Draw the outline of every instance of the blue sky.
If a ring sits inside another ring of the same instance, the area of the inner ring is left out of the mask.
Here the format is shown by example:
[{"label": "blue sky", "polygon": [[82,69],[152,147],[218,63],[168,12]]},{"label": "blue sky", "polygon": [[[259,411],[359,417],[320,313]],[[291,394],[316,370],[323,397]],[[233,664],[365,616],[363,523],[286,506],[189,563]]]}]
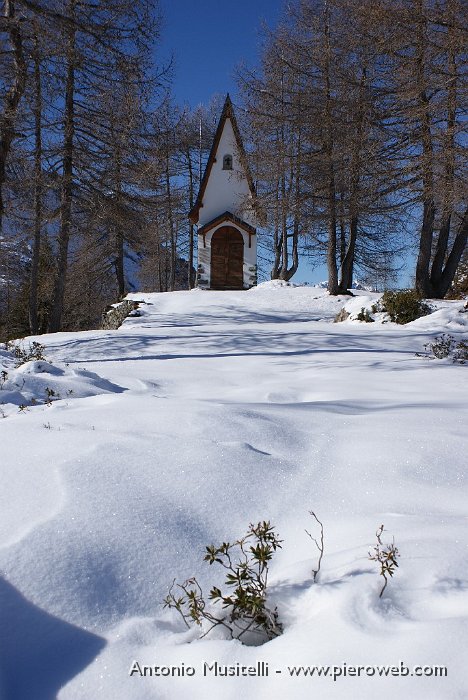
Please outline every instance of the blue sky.
[{"label": "blue sky", "polygon": [[274,28],[280,16],[283,0],[160,0],[163,19],[159,56],[167,57],[174,54],[174,94],[176,102],[195,106],[200,103],[208,103],[213,94],[229,92],[234,99],[237,91],[233,73],[237,65],[244,60],[250,67],[258,61],[261,39],[260,27],[263,21]]}]

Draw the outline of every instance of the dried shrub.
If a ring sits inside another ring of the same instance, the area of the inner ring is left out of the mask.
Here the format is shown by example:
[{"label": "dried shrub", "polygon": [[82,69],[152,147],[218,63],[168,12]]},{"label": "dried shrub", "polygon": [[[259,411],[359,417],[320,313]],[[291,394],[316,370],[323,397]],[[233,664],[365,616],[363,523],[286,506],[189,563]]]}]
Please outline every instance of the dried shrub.
[{"label": "dried shrub", "polygon": [[33,340],[26,349],[23,343],[13,344],[12,348],[13,354],[16,360],[16,368],[27,362],[33,360],[38,360],[47,361],[43,353],[45,349],[45,346]]},{"label": "dried shrub", "polygon": [[369,559],[378,563],[380,567],[380,574],[384,580],[384,582],[379,596],[381,598],[387,586],[389,578],[392,578],[398,565],[397,559],[400,555],[393,539],[390,544],[384,544],[381,539],[384,529],[383,523],[376,532],[377,543],[369,554]]},{"label": "dried shrub", "polygon": [[432,353],[432,356],[437,359],[451,358],[455,363],[464,364],[468,361],[468,342],[464,340],[457,341],[451,334],[442,334],[441,336],[437,336],[434,340],[424,345],[426,352]]}]

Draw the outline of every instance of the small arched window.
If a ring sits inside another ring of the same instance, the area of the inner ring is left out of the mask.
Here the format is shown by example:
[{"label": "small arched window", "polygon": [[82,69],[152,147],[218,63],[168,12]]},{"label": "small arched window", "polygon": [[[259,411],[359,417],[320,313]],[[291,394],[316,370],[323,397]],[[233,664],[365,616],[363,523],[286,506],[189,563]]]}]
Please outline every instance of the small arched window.
[{"label": "small arched window", "polygon": [[233,162],[232,155],[228,154],[223,156],[223,170],[232,170],[233,168]]}]

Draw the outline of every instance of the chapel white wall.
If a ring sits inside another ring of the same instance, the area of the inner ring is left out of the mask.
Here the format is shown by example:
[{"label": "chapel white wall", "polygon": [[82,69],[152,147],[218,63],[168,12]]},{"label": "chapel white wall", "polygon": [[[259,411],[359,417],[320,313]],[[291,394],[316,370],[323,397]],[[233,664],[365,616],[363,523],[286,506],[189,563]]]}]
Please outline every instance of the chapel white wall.
[{"label": "chapel white wall", "polygon": [[[211,221],[224,212],[229,211],[254,227],[256,224],[251,207],[247,206],[251,199],[250,187],[241,164],[231,121],[228,117],[225,121],[223,131],[218,146],[215,157],[205,190],[203,198],[203,204],[200,208],[198,226],[200,227]],[[230,154],[233,159],[233,170],[223,170],[223,156]]]}]

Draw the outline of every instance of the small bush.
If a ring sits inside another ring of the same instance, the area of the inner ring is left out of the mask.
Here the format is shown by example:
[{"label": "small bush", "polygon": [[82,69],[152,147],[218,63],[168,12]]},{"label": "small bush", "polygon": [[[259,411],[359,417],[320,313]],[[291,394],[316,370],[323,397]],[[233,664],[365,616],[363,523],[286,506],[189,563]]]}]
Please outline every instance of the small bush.
[{"label": "small bush", "polygon": [[459,341],[456,345],[454,349],[452,357],[454,362],[457,362],[461,364],[465,364],[468,360],[468,341]]},{"label": "small bush", "polygon": [[2,370],[0,373],[0,390],[3,389],[4,384],[8,381],[8,373],[6,370]]},{"label": "small bush", "polygon": [[[227,628],[232,638],[247,642],[251,633],[259,634],[259,640],[269,640],[280,635],[283,631],[278,619],[277,611],[269,609],[266,605],[268,573],[269,564],[275,551],[281,547],[281,542],[268,520],[255,525],[250,524],[247,534],[233,543],[224,543],[217,547],[213,545],[207,546],[204,560],[211,564],[216,563],[221,565],[226,571],[225,585],[232,589],[226,592],[215,586],[210,590],[209,599],[216,605],[220,605],[225,612],[212,612],[208,607],[201,588],[195,576],[181,584],[174,582],[164,602],[164,607],[172,608],[178,611],[189,628],[189,620],[202,627],[204,621],[210,625],[204,636],[215,627],[219,625]],[[177,596],[174,590],[175,585],[183,595]]]},{"label": "small bush", "polygon": [[406,324],[430,313],[431,309],[427,304],[423,302],[414,290],[403,290],[399,291],[385,291],[380,302],[381,310],[388,313],[391,321],[400,324]]},{"label": "small bush", "polygon": [[374,322],[374,320],[371,315],[368,309],[366,309],[362,307],[360,312],[357,315],[357,320],[363,322],[370,323]]},{"label": "small bush", "polygon": [[443,359],[451,357],[454,363],[465,364],[468,360],[468,342],[463,340],[457,342],[453,336],[449,334],[443,334],[437,337],[431,342],[424,345],[425,350],[428,352],[432,352],[433,357],[437,359]]},{"label": "small bush", "polygon": [[346,311],[344,307],[343,307],[334,318],[334,323],[337,323],[342,322],[348,319],[350,315],[350,313]]},{"label": "small bush", "polygon": [[13,354],[16,360],[16,368],[31,360],[38,360],[47,361],[43,353],[45,346],[33,340],[26,349],[23,344],[19,344],[13,345]]},{"label": "small bush", "polygon": [[439,337],[436,337],[433,342],[425,344],[424,348],[429,352],[432,351],[434,357],[438,359],[442,359],[447,358],[450,354],[453,348],[454,341],[454,337],[448,334],[443,334]]},{"label": "small bush", "polygon": [[381,598],[387,586],[389,578],[392,578],[398,565],[399,552],[393,539],[391,544],[384,544],[381,539],[384,529],[383,523],[376,532],[377,543],[374,547],[372,552],[369,552],[369,559],[378,563],[380,567],[379,573],[382,577],[384,581],[379,597]]},{"label": "small bush", "polygon": [[45,391],[46,395],[45,404],[49,406],[51,405],[53,400],[57,400],[60,399],[60,394],[54,390],[46,386]]}]

